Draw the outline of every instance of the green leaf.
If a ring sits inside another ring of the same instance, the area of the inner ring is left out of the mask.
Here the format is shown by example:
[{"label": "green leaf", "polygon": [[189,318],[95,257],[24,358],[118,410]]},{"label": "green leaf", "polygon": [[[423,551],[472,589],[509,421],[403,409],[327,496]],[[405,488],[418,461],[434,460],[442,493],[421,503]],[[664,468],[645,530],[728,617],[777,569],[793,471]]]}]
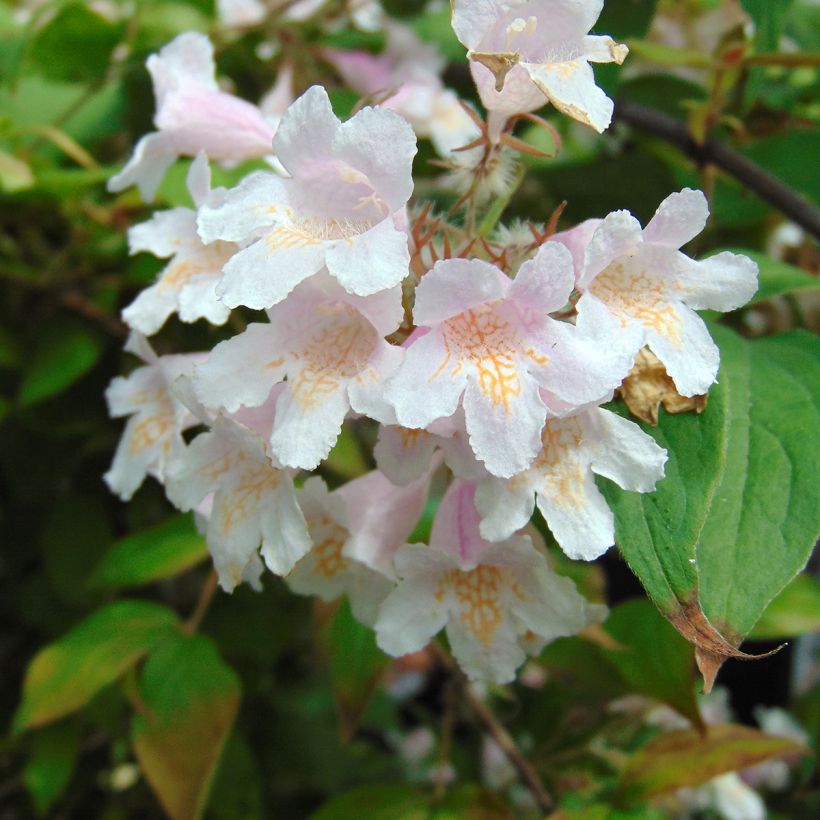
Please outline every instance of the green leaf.
[{"label": "green leaf", "polygon": [[775,52],[779,50],[780,38],[794,0],[741,0],[743,6],[754,22],[755,26],[755,40],[758,52]]},{"label": "green leaf", "polygon": [[23,771],[23,780],[27,790],[31,796],[38,815],[44,815],[61,795],[68,784],[74,771],[79,745],[79,730],[76,722],[62,722],[39,730],[33,735],[31,750]]},{"label": "green leaf", "polygon": [[33,187],[34,183],[34,176],[29,164],[7,152],[0,150],[0,190],[9,193],[13,193]]},{"label": "green leaf", "polygon": [[53,321],[43,329],[32,355],[31,363],[24,376],[18,394],[19,404],[29,406],[62,392],[93,368],[102,354],[103,344],[99,334],[78,321]]},{"label": "green leaf", "polygon": [[429,820],[513,820],[513,812],[498,795],[479,785],[466,783],[448,791],[442,802],[430,812]]},{"label": "green leaf", "polygon": [[176,633],[176,615],[162,606],[144,601],[119,601],[98,610],[58,641],[40,651],[29,666],[23,686],[23,699],[15,717],[13,727],[16,732],[45,725],[82,707],[100,690],[118,678],[152,648]]},{"label": "green leaf", "polygon": [[119,588],[142,585],[173,576],[192,568],[207,557],[208,551],[204,539],[196,530],[190,515],[178,515],[150,529],[133,534],[117,542],[96,569],[89,582],[93,586]]},{"label": "green leaf", "polygon": [[740,770],[771,759],[791,755],[809,754],[808,749],[790,739],[766,734],[748,727],[724,724],[709,727],[705,735],[695,730],[679,730],[660,735],[632,756],[622,774],[619,788],[622,796],[634,800],[662,794],[682,788],[698,786],[723,773]]},{"label": "green leaf", "polygon": [[310,816],[309,820],[360,820],[365,817],[369,820],[428,820],[429,802],[425,795],[408,785],[382,785],[361,787],[339,796],[331,800]]},{"label": "green leaf", "polygon": [[633,691],[667,703],[696,725],[702,722],[695,695],[694,682],[694,660],[692,647],[657,611],[650,601],[639,599],[621,604],[613,609],[604,625],[604,629],[622,646],[622,650],[603,650],[606,656]]},{"label": "green leaf", "polygon": [[59,80],[82,80],[93,82],[104,76],[110,62],[112,51],[120,41],[125,31],[125,22],[111,22],[88,8],[82,2],[67,4],[38,32],[32,43],[28,57],[45,76]]},{"label": "green leaf", "polygon": [[234,671],[223,662],[211,640],[201,635],[179,636],[161,645],[148,657],[141,675],[137,707],[132,726],[132,743],[138,762],[156,796],[171,820],[192,820],[201,816],[223,747],[235,720],[241,697],[241,685]]},{"label": "green leaf", "polygon": [[378,678],[391,660],[377,647],[373,630],[364,626],[354,619],[349,602],[345,598],[338,607],[332,620],[321,633],[320,639],[327,654],[340,721],[340,730],[343,740],[349,740],[355,733],[362,715],[372,695]]},{"label": "green leaf", "polygon": [[603,10],[593,29],[593,33],[610,35],[617,40],[633,37],[644,37],[654,16],[658,0],[617,0],[617,2],[609,2],[604,4]]},{"label": "green leaf", "polygon": [[763,253],[740,248],[728,248],[731,252],[745,255],[757,263],[760,269],[759,279],[760,287],[749,304],[755,304],[782,295],[805,290],[820,290],[820,278],[801,269],[781,261],[775,260]]},{"label": "green leaf", "polygon": [[698,649],[697,657],[709,688],[723,659],[739,655],[735,647],[746,636],[771,600],[805,565],[815,540],[820,502],[815,472],[818,457],[818,340],[801,330],[751,343],[718,325],[712,329],[723,354],[719,382],[711,391],[708,409],[701,415],[662,416],[658,427],[650,432],[670,452],[665,477],[654,494],[638,495],[619,492],[610,483],[604,488],[614,507],[619,548],[659,609]]},{"label": "green leaf", "polygon": [[750,633],[751,638],[762,640],[778,639],[820,632],[820,582],[809,576],[804,574],[798,576],[774,599]]}]

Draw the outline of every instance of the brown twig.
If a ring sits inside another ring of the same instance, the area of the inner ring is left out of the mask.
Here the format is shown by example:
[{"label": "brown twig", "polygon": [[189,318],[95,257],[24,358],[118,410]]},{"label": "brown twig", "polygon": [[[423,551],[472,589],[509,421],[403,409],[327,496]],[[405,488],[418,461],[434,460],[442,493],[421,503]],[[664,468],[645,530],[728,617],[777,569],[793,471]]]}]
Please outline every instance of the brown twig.
[{"label": "brown twig", "polygon": [[671,143],[702,166],[713,165],[721,169],[788,217],[817,239],[820,239],[820,209],[776,177],[749,159],[714,138],[709,138],[701,144],[696,141],[685,124],[664,113],[630,101],[622,100],[616,104],[615,119]]},{"label": "brown twig", "polygon": [[445,667],[460,691],[463,701],[473,713],[484,729],[498,746],[516,770],[522,783],[531,793],[540,811],[546,814],[554,810],[555,802],[546,789],[533,765],[529,762],[512,737],[498,720],[489,708],[473,691],[465,675],[444,649],[434,641],[430,646],[440,663]]},{"label": "brown twig", "polygon": [[195,633],[199,627],[210,606],[218,587],[218,577],[216,571],[212,569],[209,575],[203,584],[199,598],[192,613],[184,624],[182,629],[185,634],[191,635]]}]

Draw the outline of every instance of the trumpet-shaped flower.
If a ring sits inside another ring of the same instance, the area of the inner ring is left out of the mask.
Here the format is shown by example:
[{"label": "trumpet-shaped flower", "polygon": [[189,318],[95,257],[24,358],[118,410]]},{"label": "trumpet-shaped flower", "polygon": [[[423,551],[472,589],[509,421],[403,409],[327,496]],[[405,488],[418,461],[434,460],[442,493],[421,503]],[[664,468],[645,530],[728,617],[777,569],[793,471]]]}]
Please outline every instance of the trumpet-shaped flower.
[{"label": "trumpet-shaped flower", "polygon": [[624,328],[638,330],[637,345],[647,344],[664,365],[680,394],[684,396],[702,395],[716,379],[719,363],[719,352],[702,320],[694,311],[700,309],[728,311],[744,305],[757,290],[757,265],[747,257],[725,252],[701,261],[695,261],[677,250],[703,231],[709,212],[705,196],[699,191],[686,189],[665,199],[645,229],[626,211],[611,213],[594,231],[584,254],[582,266],[577,271],[577,286],[583,293],[577,305],[580,319],[596,317],[604,310],[614,316]]},{"label": "trumpet-shaped flower", "polygon": [[594,408],[564,419],[550,418],[542,431],[542,448],[530,468],[505,482],[491,477],[479,484],[476,494],[476,505],[482,516],[480,529],[482,536],[492,541],[502,541],[527,524],[533,513],[536,502],[558,543],[572,559],[593,560],[615,543],[614,516],[595,483],[593,473],[609,478],[626,490],[649,493],[663,476],[667,453],[635,424],[601,408]]},{"label": "trumpet-shaped flower", "polygon": [[[171,210],[157,213],[150,220],[130,229],[128,234],[130,253],[147,251],[161,258],[170,256],[170,262],[160,274],[156,283],[144,290],[123,312],[123,318],[130,327],[146,335],[156,333],[171,314],[177,312],[182,321],[191,323],[202,317],[214,325],[224,324],[231,311],[216,297],[215,286],[221,277],[224,264],[238,249],[237,244],[218,241],[204,246],[196,231],[196,211],[188,208],[178,207]],[[205,154],[200,154],[191,166],[188,176],[188,187],[196,207],[200,207],[210,195],[210,171]],[[221,196],[222,190],[213,192],[216,197]]]},{"label": "trumpet-shaped flower", "polygon": [[159,54],[148,58],[147,67],[152,77],[157,106],[154,122],[157,132],[146,135],[138,142],[133,155],[123,170],[109,181],[109,191],[120,191],[135,183],[146,200],[151,199],[169,166],[180,156],[195,156],[202,151],[212,160],[234,162],[270,155],[274,127],[256,106],[231,94],[219,90],[215,78],[215,67],[212,43],[202,34],[188,32],[180,35],[162,49]]},{"label": "trumpet-shaped flower", "polygon": [[548,101],[563,113],[601,132],[610,125],[614,104],[596,84],[590,63],[623,62],[628,52],[627,46],[616,44],[610,37],[588,35],[603,8],[603,0],[453,0],[452,24],[458,38],[467,48],[473,77],[483,103],[490,113],[490,134],[497,139],[509,117],[538,109]]},{"label": "trumpet-shaped flower", "polygon": [[144,338],[138,334],[132,334],[125,349],[143,359],[146,365],[135,370],[129,376],[115,378],[105,392],[111,417],[131,416],[122,435],[111,466],[104,478],[110,489],[127,502],[149,474],[163,482],[168,469],[184,450],[182,431],[198,422],[196,418],[176,397],[170,389],[177,379],[192,372],[196,364],[204,359],[205,354],[174,355],[158,357]]},{"label": "trumpet-shaped flower", "polygon": [[617,387],[630,368],[636,351],[611,343],[620,333],[616,322],[604,312],[591,323],[580,322],[577,326],[551,319],[548,314],[565,306],[573,286],[572,258],[566,248],[557,243],[544,244],[534,259],[523,264],[513,282],[493,265],[477,260],[448,260],[437,263],[423,278],[416,291],[414,322],[430,330],[409,345],[404,363],[387,387],[387,399],[393,403],[400,426],[424,429],[437,419],[448,418],[463,404],[471,449],[491,474],[506,478],[526,469],[541,448],[541,431],[547,418],[547,407],[555,404],[562,412],[601,399]]},{"label": "trumpet-shaped flower", "polygon": [[429,473],[405,487],[396,487],[379,471],[372,471],[329,493],[319,477],[310,478],[298,493],[299,502],[308,523],[314,546],[286,578],[289,586],[300,594],[314,594],[326,601],[334,600],[344,594],[348,596],[354,616],[368,626],[373,626],[381,603],[394,586],[393,558],[397,550],[406,542],[422,513],[428,494]]},{"label": "trumpet-shaped flower", "polygon": [[393,414],[382,396],[385,380],[395,372],[405,352],[387,343],[382,337],[398,327],[402,314],[400,288],[396,288],[365,298],[352,296],[326,275],[301,284],[286,301],[270,310],[270,323],[250,325],[245,332],[217,346],[195,376],[197,395],[207,407],[221,407],[231,412],[242,406],[257,407],[266,402],[273,386],[288,378],[276,404],[276,417],[271,436],[271,448],[278,459],[287,466],[313,469],[326,457],[339,435],[344,418],[350,409],[377,419]]},{"label": "trumpet-shaped flower", "polygon": [[394,112],[364,108],[343,124],[334,116],[326,90],[315,85],[297,100],[284,115],[273,143],[276,156],[290,175],[287,179],[264,171],[250,175],[217,208],[203,207],[197,224],[204,242],[254,240],[226,264],[218,292],[229,307],[244,306],[263,310],[279,303],[301,282],[326,268],[349,293],[365,296],[394,287],[407,275],[409,266],[408,236],[394,224],[394,214],[399,220],[412,191],[412,159],[417,148],[410,124]]},{"label": "trumpet-shaped flower", "polygon": [[222,588],[229,592],[251,575],[258,562],[258,550],[270,571],[280,575],[287,574],[312,546],[306,523],[296,499],[291,472],[272,459],[265,444],[264,429],[256,429],[220,414],[210,430],[197,436],[169,472],[167,483],[168,497],[182,510],[197,509],[207,497],[212,495],[206,538]]},{"label": "trumpet-shaped flower", "polygon": [[396,555],[395,564],[400,583],[384,602],[375,626],[379,647],[396,657],[423,648],[435,634],[445,627],[454,656],[470,678],[505,683],[514,679],[515,671],[526,658],[525,646],[573,634],[602,617],[604,609],[587,603],[569,579],[556,576],[529,536],[516,536],[494,546],[480,537],[479,517],[474,505],[474,485],[456,482],[449,488],[436,515],[429,546],[421,544],[404,545]]}]

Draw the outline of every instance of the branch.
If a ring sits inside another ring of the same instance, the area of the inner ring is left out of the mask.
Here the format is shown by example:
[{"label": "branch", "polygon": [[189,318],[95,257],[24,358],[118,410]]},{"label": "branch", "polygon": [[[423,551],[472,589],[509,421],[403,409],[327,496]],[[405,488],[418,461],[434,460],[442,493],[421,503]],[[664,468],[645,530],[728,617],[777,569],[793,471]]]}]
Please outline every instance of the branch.
[{"label": "branch", "polygon": [[820,241],[820,210],[807,199],[754,162],[717,140],[711,138],[700,144],[693,138],[685,124],[661,112],[630,101],[621,100],[616,104],[615,119],[667,141],[701,165],[713,165],[721,169],[781,212]]},{"label": "branch", "polygon": [[514,740],[488,707],[473,691],[466,677],[449,655],[437,642],[433,641],[430,646],[440,663],[447,671],[458,688],[464,701],[516,770],[522,783],[530,792],[535,800],[540,811],[547,814],[555,808],[554,801],[543,785],[537,772],[521,751]]}]

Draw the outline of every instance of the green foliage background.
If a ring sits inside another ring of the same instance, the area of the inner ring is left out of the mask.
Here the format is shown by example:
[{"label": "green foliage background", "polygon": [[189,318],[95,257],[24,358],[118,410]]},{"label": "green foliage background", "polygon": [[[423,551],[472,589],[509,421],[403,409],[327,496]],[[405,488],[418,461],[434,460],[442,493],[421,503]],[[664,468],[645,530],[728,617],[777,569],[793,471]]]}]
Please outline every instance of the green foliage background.
[{"label": "green foliage background", "polygon": [[[488,818],[521,816],[520,786],[490,790],[481,783],[481,732],[468,715],[454,715],[448,685],[429,657],[416,669],[389,664],[344,606],[329,609],[295,596],[269,574],[261,595],[244,588],[209,600],[207,549],[188,518],[172,512],[158,484],[148,481],[127,506],[109,494],[102,482],[122,427],[107,417],[103,394],[110,379],[133,365],[120,351],[126,334],[117,314],[156,275],[162,263],[146,255],[128,256],[124,231],[152,213],[133,190],[115,198],[104,189],[140,134],[150,130],[153,101],[144,59],[185,29],[209,32],[217,45],[219,72],[232,78],[240,95],[255,100],[273,83],[275,63],[259,58],[260,29],[237,33],[218,27],[211,0],[138,0],[131,14],[108,19],[86,2],[50,0],[20,18],[20,4],[0,3],[0,706],[0,817],[208,817],[217,820],[274,817]],[[673,616],[693,592],[726,637],[784,638],[817,630],[820,619],[818,584],[805,574],[767,605],[804,565],[816,530],[817,407],[817,245],[799,239],[780,261],[766,254],[781,217],[772,206],[727,176],[702,168],[656,136],[620,124],[600,138],[549,114],[565,142],[557,159],[527,158],[528,175],[505,214],[543,221],[565,200],[562,227],[624,207],[645,222],[670,191],[705,186],[712,194],[714,219],[689,253],[703,255],[726,247],[751,254],[761,265],[761,290],[752,308],[728,317],[715,330],[726,368],[705,416],[663,417],[655,435],[671,449],[679,474],[651,497],[613,496],[623,553],[662,612]],[[697,732],[683,739],[684,764],[650,749],[657,730],[612,714],[611,701],[630,693],[652,697],[699,723],[692,648],[646,600],[617,606],[598,640],[566,639],[549,646],[541,658],[547,682],[491,693],[507,728],[534,761],[567,818],[666,817],[657,801],[670,770],[683,765],[699,781],[785,752],[738,730],[708,754]],[[665,47],[645,39],[658,3],[648,0],[609,0],[596,30],[628,42],[645,72],[599,67],[595,73],[610,95],[659,110],[730,145],[813,203],[820,197],[818,66],[820,8],[788,0],[743,0],[757,33],[730,32],[714,53]],[[325,82],[340,115],[357,102],[316,56],[315,44],[379,49],[381,37],[343,28],[327,35],[312,20],[295,28],[298,83]],[[401,0],[386,0],[384,7],[440,47],[452,64],[445,79],[465,97],[474,99],[462,48],[451,34],[448,11]],[[428,726],[458,773],[458,784],[435,794],[422,769],[398,755],[399,737]],[[820,810],[816,777],[808,760],[795,776],[800,788],[775,798],[772,816],[807,817]],[[162,350],[209,349],[226,331],[169,322],[158,338]],[[364,471],[370,462],[352,438],[343,438],[325,470],[333,484]],[[419,193],[445,205],[429,145],[422,145],[416,167]],[[187,205],[184,160],[174,167],[160,190],[157,206]],[[815,688],[790,704],[817,743],[820,697]],[[601,567],[560,566],[594,596],[604,597]],[[669,535],[669,509],[702,491],[697,516]],[[715,580],[744,571],[744,599],[726,597]],[[430,677],[419,696],[399,698],[400,682],[422,672]],[[534,146],[549,147],[546,133],[531,125],[521,135]],[[216,171],[226,185],[248,170]],[[663,769],[641,777],[647,754]],[[681,6],[713,7],[718,0],[686,0]],[[711,489],[697,482],[705,462]]]}]

